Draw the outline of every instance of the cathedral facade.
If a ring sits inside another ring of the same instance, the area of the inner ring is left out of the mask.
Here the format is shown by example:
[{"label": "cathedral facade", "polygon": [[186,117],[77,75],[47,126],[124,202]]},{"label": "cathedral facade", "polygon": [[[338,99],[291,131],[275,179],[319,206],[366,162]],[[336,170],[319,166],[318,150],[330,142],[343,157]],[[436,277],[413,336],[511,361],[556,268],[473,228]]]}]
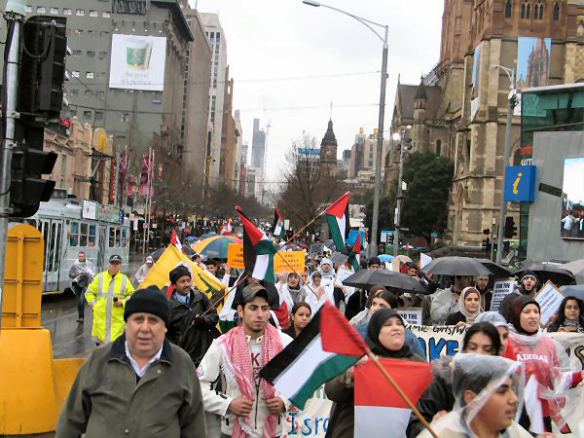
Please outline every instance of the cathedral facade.
[{"label": "cathedral facade", "polygon": [[[454,173],[448,208],[448,228],[445,238],[447,242],[457,245],[480,246],[483,238],[483,230],[492,227],[493,219],[497,218],[502,194],[504,168],[508,164],[519,164],[526,155],[520,146],[520,104],[514,109],[511,159],[507,164],[503,161],[505,129],[510,83],[509,76],[496,65],[516,70],[517,89],[584,81],[584,4],[578,0],[444,0],[440,59],[435,67],[417,84],[398,84],[391,125],[391,132],[409,131],[413,141],[414,150],[432,152],[449,158],[454,164]],[[397,173],[399,153],[394,146],[386,161],[386,188]]]}]

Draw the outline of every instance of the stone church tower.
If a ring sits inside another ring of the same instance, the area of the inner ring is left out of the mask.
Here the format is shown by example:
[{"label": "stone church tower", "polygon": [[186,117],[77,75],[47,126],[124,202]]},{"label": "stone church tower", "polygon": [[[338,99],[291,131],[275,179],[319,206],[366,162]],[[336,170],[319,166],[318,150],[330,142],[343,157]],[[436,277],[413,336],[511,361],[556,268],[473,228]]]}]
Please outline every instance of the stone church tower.
[{"label": "stone church tower", "polygon": [[[392,132],[403,129],[405,123],[412,126],[412,139],[417,150],[426,150],[450,158],[454,164],[454,174],[449,203],[447,241],[455,245],[480,246],[483,238],[482,229],[492,228],[492,220],[497,217],[502,193],[503,174],[506,164],[519,164],[525,156],[520,146],[520,107],[516,108],[513,119],[511,163],[503,163],[504,138],[509,80],[506,74],[493,66],[498,65],[516,69],[519,79],[524,72],[526,81],[541,86],[584,81],[584,4],[578,0],[444,0],[444,8],[440,58],[436,66],[425,76],[413,95],[411,90],[415,85],[398,84],[396,100],[391,128]],[[386,163],[386,174],[390,174],[395,167],[395,156],[391,155]],[[511,206],[511,212],[518,214],[517,206]]]},{"label": "stone church tower", "polygon": [[321,142],[320,153],[320,163],[321,171],[331,176],[336,176],[337,172],[337,152],[338,144],[333,129],[333,124],[332,120],[329,120],[327,130]]}]

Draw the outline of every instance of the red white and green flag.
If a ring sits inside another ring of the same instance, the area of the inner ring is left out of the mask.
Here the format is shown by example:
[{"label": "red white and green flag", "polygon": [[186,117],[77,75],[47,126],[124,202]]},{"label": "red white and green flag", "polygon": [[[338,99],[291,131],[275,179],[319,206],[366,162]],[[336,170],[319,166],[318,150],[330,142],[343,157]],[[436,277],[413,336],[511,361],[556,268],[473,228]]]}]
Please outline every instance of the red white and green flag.
[{"label": "red white and green flag", "polygon": [[279,237],[285,240],[286,236],[286,233],[283,214],[282,214],[280,209],[276,207],[274,215],[274,219],[271,232],[274,237]]},{"label": "red white and green flag", "polygon": [[326,301],[299,336],[274,358],[261,370],[260,375],[273,384],[277,390],[299,408],[303,409],[307,400],[311,397],[315,390],[328,381],[341,374],[356,363],[368,350],[364,340],[333,304]]},{"label": "red white and green flag", "polygon": [[250,273],[252,277],[271,283],[275,283],[274,262],[274,256],[277,250],[270,238],[261,230],[248,218],[240,207],[236,206],[235,208],[241,219],[243,227],[243,245],[245,270]]},{"label": "red white and green flag", "polygon": [[333,203],[325,212],[326,218],[333,241],[337,251],[343,251],[345,247],[345,243],[348,236],[350,226],[349,223],[349,208],[350,194],[347,192]]},{"label": "red white and green flag", "polygon": [[363,249],[361,239],[361,233],[359,233],[349,255],[348,262],[353,268],[355,272],[359,271],[361,269],[360,262],[360,256]]},{"label": "red white and green flag", "polygon": [[[379,369],[373,362],[369,361],[363,365],[355,368],[354,398],[355,408],[354,436],[358,437],[379,438],[400,438],[406,436],[406,431],[411,414],[409,407],[392,385],[384,377]],[[433,380],[431,365],[427,363],[384,358],[380,358],[380,362],[385,369],[400,386],[402,390],[415,405],[424,392]]]},{"label": "red white and green flag", "polygon": [[176,229],[173,229],[171,236],[171,244],[175,246],[182,252],[183,248],[178,236]]}]

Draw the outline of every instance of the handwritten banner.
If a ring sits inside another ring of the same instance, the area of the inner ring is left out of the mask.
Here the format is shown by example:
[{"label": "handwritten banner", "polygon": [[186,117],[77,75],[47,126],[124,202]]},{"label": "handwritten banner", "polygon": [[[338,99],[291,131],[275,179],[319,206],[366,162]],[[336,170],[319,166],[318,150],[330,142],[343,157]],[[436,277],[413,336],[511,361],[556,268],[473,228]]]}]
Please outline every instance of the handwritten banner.
[{"label": "handwritten banner", "polygon": [[[295,271],[300,273],[304,272],[306,255],[303,251],[281,251],[274,256],[274,268],[276,273],[282,273]],[[243,244],[230,244],[228,248],[228,257],[227,262],[232,269],[244,269]]]}]

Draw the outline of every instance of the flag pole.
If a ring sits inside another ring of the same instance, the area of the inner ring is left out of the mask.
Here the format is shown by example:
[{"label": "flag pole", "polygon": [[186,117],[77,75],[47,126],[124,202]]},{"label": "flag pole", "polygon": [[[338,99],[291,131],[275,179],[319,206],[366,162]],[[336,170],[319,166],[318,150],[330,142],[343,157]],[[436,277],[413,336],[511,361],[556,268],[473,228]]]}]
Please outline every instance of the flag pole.
[{"label": "flag pole", "polygon": [[405,401],[408,406],[428,431],[434,438],[439,438],[438,435],[432,428],[428,422],[423,416],[413,402],[401,388],[398,384],[381,363],[376,355],[367,347],[367,355],[373,362],[381,372],[386,379],[398,393],[401,398]]},{"label": "flag pole", "polygon": [[242,284],[244,280],[248,278],[248,274],[244,273],[241,277],[232,287],[225,291],[223,295],[210,304],[210,307],[206,310],[199,316],[204,316],[210,312],[210,311],[215,310],[218,305],[235,289],[241,284]]}]

